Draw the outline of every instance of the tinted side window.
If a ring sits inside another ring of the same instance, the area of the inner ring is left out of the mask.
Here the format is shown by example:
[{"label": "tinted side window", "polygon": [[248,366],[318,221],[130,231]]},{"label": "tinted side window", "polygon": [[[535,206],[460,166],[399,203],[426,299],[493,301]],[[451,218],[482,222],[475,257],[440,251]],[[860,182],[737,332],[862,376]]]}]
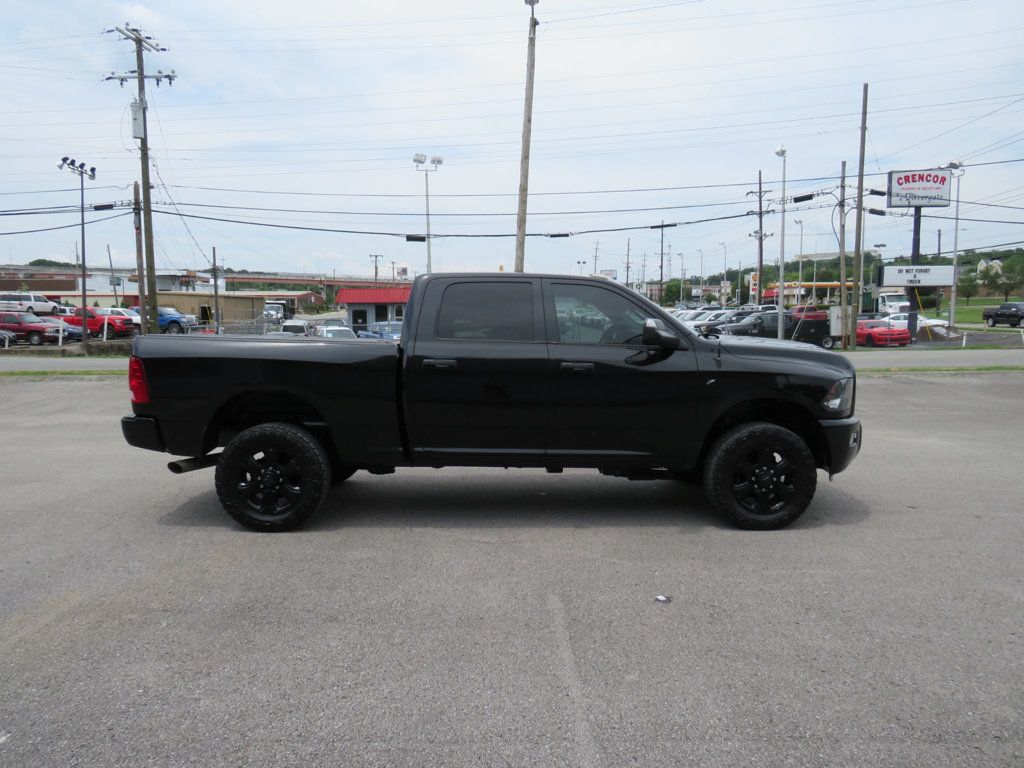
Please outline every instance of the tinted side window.
[{"label": "tinted side window", "polygon": [[558,341],[565,343],[591,343],[608,344],[639,343],[647,315],[637,306],[615,292],[597,286],[554,283],[552,287],[558,330]]},{"label": "tinted side window", "polygon": [[436,337],[440,339],[465,339],[503,341],[534,341],[533,286],[529,282],[496,282],[456,283],[447,287],[442,297],[436,325]]}]

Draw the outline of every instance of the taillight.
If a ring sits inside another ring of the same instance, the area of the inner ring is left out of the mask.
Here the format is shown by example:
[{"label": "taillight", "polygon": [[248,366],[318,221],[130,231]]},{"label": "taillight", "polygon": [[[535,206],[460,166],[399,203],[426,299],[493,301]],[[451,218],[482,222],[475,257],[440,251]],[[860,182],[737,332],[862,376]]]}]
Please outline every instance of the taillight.
[{"label": "taillight", "polygon": [[132,397],[130,401],[134,404],[149,404],[149,396],[148,385],[142,361],[138,358],[132,355],[129,362],[128,377],[129,385]]}]

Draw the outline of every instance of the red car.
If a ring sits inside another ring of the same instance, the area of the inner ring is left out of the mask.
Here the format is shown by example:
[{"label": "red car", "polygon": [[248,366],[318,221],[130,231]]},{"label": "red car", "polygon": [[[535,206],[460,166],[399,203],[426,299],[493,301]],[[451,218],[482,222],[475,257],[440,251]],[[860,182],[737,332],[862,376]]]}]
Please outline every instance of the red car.
[{"label": "red car", "polygon": [[24,341],[34,346],[57,342],[58,329],[41,321],[36,315],[29,313],[1,311],[0,316],[0,329],[14,333],[17,341]]},{"label": "red car", "polygon": [[790,312],[796,319],[811,320],[828,320],[828,314],[824,308],[820,308],[814,305],[798,305],[791,308]]},{"label": "red car", "polygon": [[[98,313],[94,308],[85,307],[86,323],[89,334],[95,336],[102,336],[104,331],[104,319],[107,323],[107,338],[118,336],[127,336],[136,334],[135,326],[132,320],[126,317],[110,315],[105,316]],[[82,327],[81,309],[77,309],[75,314],[63,317],[68,324]]]},{"label": "red car", "polygon": [[857,322],[856,331],[856,338],[857,344],[863,344],[867,346],[907,346],[911,340],[910,333],[905,328],[901,329],[890,326],[886,320],[866,320]]}]

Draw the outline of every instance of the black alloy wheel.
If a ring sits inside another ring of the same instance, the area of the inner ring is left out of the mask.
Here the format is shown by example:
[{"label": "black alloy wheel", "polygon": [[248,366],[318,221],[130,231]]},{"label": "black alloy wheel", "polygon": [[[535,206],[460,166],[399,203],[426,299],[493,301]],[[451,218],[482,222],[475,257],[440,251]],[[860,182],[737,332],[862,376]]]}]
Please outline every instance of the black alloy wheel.
[{"label": "black alloy wheel", "polygon": [[229,443],[218,460],[215,476],[216,491],[224,509],[240,524],[253,530],[270,532],[291,530],[299,526],[319,507],[331,485],[330,461],[321,445],[306,429],[287,423],[267,423],[244,430]]},{"label": "black alloy wheel", "polygon": [[767,530],[784,527],[801,516],[812,500],[816,487],[816,467],[814,459],[802,438],[788,429],[767,422],[753,422],[735,427],[720,437],[710,451],[704,466],[704,484],[709,500],[740,528]]}]

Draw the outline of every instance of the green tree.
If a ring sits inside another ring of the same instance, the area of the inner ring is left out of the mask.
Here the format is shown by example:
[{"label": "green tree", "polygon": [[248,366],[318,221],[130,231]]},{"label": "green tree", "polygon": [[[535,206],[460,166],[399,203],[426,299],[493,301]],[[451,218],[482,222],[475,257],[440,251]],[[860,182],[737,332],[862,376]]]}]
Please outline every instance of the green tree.
[{"label": "green tree", "polygon": [[1011,294],[1019,290],[1024,282],[1024,269],[1016,265],[1012,266],[1004,266],[1002,272],[998,274],[993,283],[994,290],[1003,295],[1003,301],[1008,302]]},{"label": "green tree", "polygon": [[970,299],[978,295],[980,285],[977,276],[971,273],[962,275],[957,284],[958,295],[966,300],[966,304],[969,305]]}]

